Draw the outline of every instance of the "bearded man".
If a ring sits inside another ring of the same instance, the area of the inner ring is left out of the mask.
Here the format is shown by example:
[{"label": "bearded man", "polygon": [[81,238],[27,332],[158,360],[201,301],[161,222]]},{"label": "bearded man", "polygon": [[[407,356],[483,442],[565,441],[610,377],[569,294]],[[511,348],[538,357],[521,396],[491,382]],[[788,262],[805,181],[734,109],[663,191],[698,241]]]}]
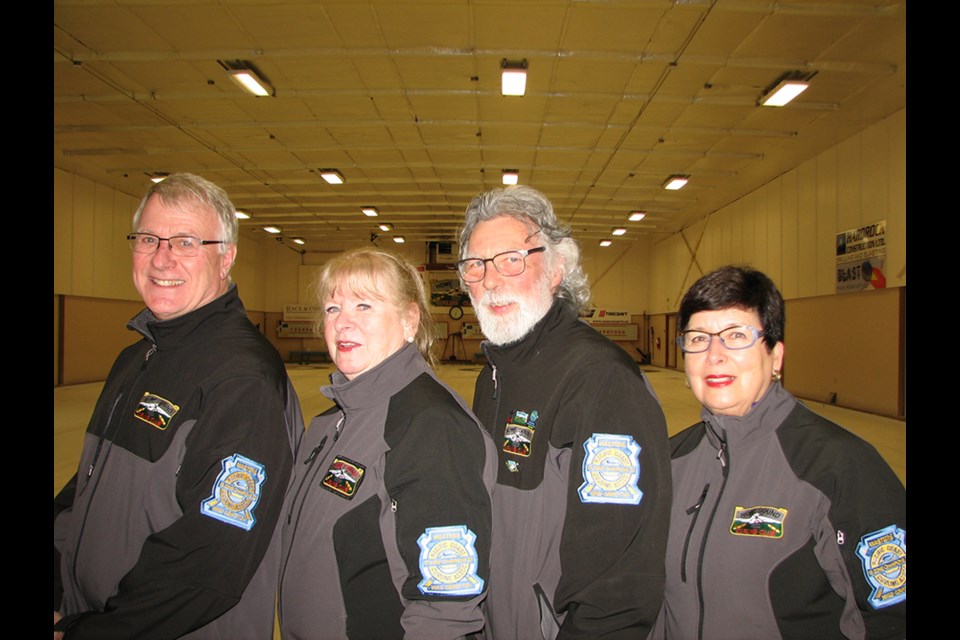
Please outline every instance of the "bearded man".
[{"label": "bearded man", "polygon": [[519,185],[477,195],[468,207],[460,237],[459,275],[469,292],[486,340],[482,345],[488,362],[477,379],[473,410],[498,444],[498,486],[493,496],[494,529],[487,611],[487,636],[495,638],[646,638],[660,607],[664,584],[664,562],[671,492],[671,480],[665,419],[650,386],[629,354],[577,318],[591,297],[578,246],[569,229],[559,223],[546,196],[531,188]]}]

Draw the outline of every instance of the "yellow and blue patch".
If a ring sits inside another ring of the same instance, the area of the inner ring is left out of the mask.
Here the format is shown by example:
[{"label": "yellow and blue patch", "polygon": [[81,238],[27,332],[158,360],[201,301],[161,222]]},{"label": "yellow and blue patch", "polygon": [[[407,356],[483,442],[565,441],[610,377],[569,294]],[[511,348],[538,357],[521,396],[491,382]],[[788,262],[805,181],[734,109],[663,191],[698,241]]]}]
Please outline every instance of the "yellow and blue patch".
[{"label": "yellow and blue patch", "polygon": [[643,493],[639,488],[640,469],[639,456],[641,448],[630,435],[595,433],[584,443],[585,457],[583,464],[583,483],[578,490],[581,502],[629,505],[638,505],[642,499]]},{"label": "yellow and blue patch", "polygon": [[222,460],[222,469],[214,483],[211,496],[200,504],[202,514],[248,531],[252,529],[256,521],[253,512],[261,497],[262,487],[266,477],[265,466],[237,453]]},{"label": "yellow and blue patch", "polygon": [[483,592],[484,580],[478,576],[478,555],[475,545],[476,535],[464,525],[449,526],[427,528],[417,541],[420,548],[419,567],[423,579],[418,585],[418,589],[425,595],[454,596],[475,595]]},{"label": "yellow and blue patch", "polygon": [[891,525],[864,536],[859,541],[856,552],[861,561],[865,577],[871,588],[871,593],[868,600],[875,609],[891,606],[906,600],[906,555],[905,530],[895,525]]}]

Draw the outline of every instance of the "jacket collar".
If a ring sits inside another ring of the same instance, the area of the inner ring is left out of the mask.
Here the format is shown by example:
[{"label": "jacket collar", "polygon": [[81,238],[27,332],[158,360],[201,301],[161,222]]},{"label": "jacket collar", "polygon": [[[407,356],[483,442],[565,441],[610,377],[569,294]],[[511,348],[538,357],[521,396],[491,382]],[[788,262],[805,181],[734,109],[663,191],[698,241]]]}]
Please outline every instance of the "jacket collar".
[{"label": "jacket collar", "polygon": [[217,323],[223,315],[238,313],[246,315],[246,311],[239,297],[236,284],[232,284],[224,294],[205,305],[186,314],[170,320],[160,321],[147,307],[128,322],[127,328],[138,332],[159,348],[171,348],[176,346],[192,333],[205,327],[212,321]]},{"label": "jacket collar", "polygon": [[415,344],[406,343],[402,348],[371,369],[349,380],[337,370],[330,375],[331,384],[322,387],[321,392],[336,403],[342,409],[361,409],[377,405],[397,393],[422,373],[430,371],[429,367],[419,352]]},{"label": "jacket collar", "polygon": [[518,341],[504,345],[496,345],[487,340],[482,343],[482,347],[488,359],[492,362],[503,362],[507,363],[522,362],[539,354],[547,338],[553,330],[564,325],[577,321],[577,315],[563,299],[555,298],[549,311],[534,326],[531,331]]},{"label": "jacket collar", "polygon": [[761,439],[775,430],[786,418],[798,402],[779,382],[774,382],[762,398],[743,416],[735,416],[715,415],[704,407],[701,414],[703,421],[708,425],[707,432],[708,437],[716,446],[716,435],[719,434],[726,442],[728,446],[746,446]]}]

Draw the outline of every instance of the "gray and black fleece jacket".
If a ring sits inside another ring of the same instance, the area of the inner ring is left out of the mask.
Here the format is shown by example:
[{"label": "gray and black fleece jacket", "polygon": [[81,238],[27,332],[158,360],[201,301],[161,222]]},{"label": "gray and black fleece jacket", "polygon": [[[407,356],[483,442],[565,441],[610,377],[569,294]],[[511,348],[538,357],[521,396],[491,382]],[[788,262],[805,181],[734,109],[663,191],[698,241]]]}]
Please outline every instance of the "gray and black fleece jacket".
[{"label": "gray and black fleece jacket", "polygon": [[499,639],[578,638],[645,638],[654,622],[662,600],[671,490],[667,433],[664,415],[648,383],[627,353],[581,320],[559,299],[527,336],[508,346],[483,345],[489,362],[477,380],[473,409],[494,439],[499,459],[494,505],[494,538],[490,593],[487,603],[488,637]]},{"label": "gray and black fleece jacket", "polygon": [[906,633],[906,495],[903,485],[871,445],[813,412],[797,401],[777,382],[744,417],[718,416],[704,410],[702,421],[671,438],[674,491],[664,607],[655,638],[724,640],[838,638],[904,638]]},{"label": "gray and black fleece jacket", "polygon": [[396,638],[442,640],[479,631],[484,624],[480,604],[487,593],[491,524],[490,492],[494,483],[495,461],[494,446],[460,398],[438,380],[413,344],[408,344],[380,364],[349,381],[338,371],[331,376],[332,384],[321,390],[337,405],[313,419],[302,441],[283,515],[283,557],[279,588],[280,629],[285,640]]},{"label": "gray and black fleece jacket", "polygon": [[89,424],[77,474],[54,501],[54,608],[64,614],[67,639],[156,638],[269,638],[273,630],[275,582],[279,563],[279,535],[271,545],[293,465],[294,445],[304,426],[299,405],[278,353],[248,320],[235,288],[197,310],[168,321],[159,321],[146,309],[128,325],[144,337],[119,355],[108,377]]}]

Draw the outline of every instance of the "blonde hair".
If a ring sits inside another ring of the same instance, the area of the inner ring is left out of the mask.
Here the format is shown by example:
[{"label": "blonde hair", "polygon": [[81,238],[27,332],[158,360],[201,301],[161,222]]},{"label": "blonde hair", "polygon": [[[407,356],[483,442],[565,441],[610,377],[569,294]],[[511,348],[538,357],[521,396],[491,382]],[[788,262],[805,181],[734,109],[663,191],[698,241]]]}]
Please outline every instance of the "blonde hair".
[{"label": "blonde hair", "polygon": [[[436,338],[435,323],[430,315],[424,283],[415,266],[403,257],[373,248],[362,248],[342,253],[326,263],[319,273],[316,285],[317,300],[321,305],[339,289],[346,289],[355,295],[366,296],[393,304],[402,315],[406,313],[405,309],[412,302],[419,311],[419,320],[414,340],[421,355],[433,366],[437,363],[431,350]],[[322,336],[325,314],[321,311],[317,319],[316,330]]]}]

